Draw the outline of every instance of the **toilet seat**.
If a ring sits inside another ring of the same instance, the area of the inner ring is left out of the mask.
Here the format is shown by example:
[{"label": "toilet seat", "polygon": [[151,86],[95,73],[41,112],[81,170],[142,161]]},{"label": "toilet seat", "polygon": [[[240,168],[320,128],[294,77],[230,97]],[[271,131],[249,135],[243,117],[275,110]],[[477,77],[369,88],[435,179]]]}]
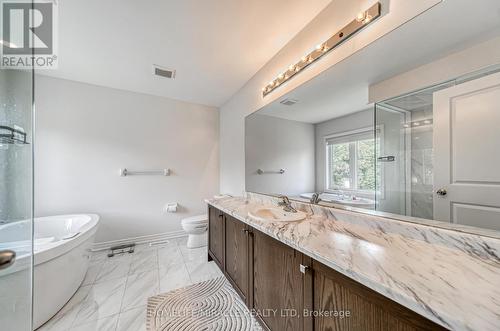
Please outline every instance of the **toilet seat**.
[{"label": "toilet seat", "polygon": [[193,224],[191,225],[198,224],[207,224],[208,222],[208,216],[204,214],[205,215],[199,215],[186,218],[182,219],[181,223],[185,225],[188,225]]},{"label": "toilet seat", "polygon": [[207,245],[208,216],[206,214],[202,215],[199,215],[186,218],[181,220],[181,224],[183,229],[188,235],[187,248],[193,248],[202,247]]}]

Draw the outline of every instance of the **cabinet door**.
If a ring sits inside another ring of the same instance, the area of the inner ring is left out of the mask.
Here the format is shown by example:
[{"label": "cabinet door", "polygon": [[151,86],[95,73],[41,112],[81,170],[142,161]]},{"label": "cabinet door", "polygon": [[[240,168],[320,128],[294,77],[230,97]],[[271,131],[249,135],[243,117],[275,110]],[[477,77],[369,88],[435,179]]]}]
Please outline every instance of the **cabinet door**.
[{"label": "cabinet door", "polygon": [[314,317],[314,331],[321,331],[349,330],[354,331],[405,331],[428,330],[445,330],[445,329],[410,310],[345,276],[313,260],[313,311],[334,315],[336,311],[339,316],[319,317]]},{"label": "cabinet door", "polygon": [[214,260],[221,270],[223,270],[224,252],[224,213],[219,210],[215,208],[210,206],[209,209],[209,256]]},{"label": "cabinet door", "polygon": [[248,245],[249,231],[247,226],[242,222],[226,214],[225,225],[225,271],[227,277],[243,300],[247,303],[248,291],[248,285],[249,273],[248,262]]},{"label": "cabinet door", "polygon": [[266,325],[270,330],[288,331],[299,331],[303,330],[303,320],[302,316],[303,302],[303,275],[300,271],[300,265],[302,261],[302,254],[272,238],[258,231],[253,230],[253,293],[252,308],[256,310],[258,319]]}]

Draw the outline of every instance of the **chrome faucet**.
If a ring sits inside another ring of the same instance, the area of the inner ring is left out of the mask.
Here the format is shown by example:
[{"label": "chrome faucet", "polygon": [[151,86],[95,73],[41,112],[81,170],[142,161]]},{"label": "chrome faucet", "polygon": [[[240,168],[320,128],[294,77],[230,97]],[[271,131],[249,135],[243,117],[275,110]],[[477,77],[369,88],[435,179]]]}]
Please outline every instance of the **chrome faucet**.
[{"label": "chrome faucet", "polygon": [[318,193],[313,193],[312,198],[311,196],[310,203],[313,204],[317,204],[322,201],[320,197],[320,194]]},{"label": "chrome faucet", "polygon": [[292,207],[288,197],[283,195],[283,196],[278,197],[283,200],[279,202],[278,201],[278,205],[283,207],[283,210],[286,212],[296,213],[297,211],[296,209]]}]

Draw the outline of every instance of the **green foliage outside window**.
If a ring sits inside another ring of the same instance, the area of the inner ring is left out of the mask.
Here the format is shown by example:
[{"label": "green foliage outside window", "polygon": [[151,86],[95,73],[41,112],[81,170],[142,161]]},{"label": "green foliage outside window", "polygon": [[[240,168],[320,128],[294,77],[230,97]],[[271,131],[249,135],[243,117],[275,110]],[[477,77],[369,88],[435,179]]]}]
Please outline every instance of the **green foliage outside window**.
[{"label": "green foliage outside window", "polygon": [[330,177],[329,181],[330,185],[330,189],[335,189],[350,188],[350,154],[349,143],[342,143],[344,144],[329,145],[330,168],[330,172],[329,170]]},{"label": "green foliage outside window", "polygon": [[375,139],[365,139],[355,141],[328,145],[327,151],[327,155],[329,167],[328,178],[329,190],[345,189],[350,189],[368,191],[374,191],[376,186],[376,178],[378,171],[375,166]]}]

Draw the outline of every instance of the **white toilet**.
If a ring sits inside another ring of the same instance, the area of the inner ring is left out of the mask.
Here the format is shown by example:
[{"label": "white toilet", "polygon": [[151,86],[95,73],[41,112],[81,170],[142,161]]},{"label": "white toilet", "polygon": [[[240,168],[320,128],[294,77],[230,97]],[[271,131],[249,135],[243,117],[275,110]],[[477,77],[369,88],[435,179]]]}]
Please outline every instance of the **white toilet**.
[{"label": "white toilet", "polygon": [[182,219],[181,223],[183,229],[188,235],[187,248],[195,248],[202,247],[207,245],[208,216],[205,213],[204,215],[200,215]]}]

